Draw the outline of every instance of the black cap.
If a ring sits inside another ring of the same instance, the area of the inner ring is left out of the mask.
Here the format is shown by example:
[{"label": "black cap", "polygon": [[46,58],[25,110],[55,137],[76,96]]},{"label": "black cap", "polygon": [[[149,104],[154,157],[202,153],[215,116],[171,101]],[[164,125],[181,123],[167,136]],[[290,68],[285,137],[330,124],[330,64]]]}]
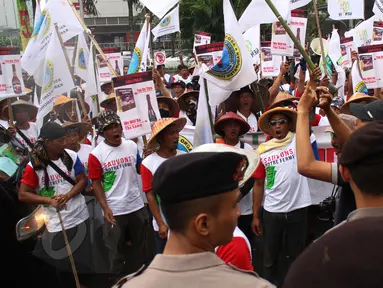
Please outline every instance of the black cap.
[{"label": "black cap", "polygon": [[239,181],[243,179],[244,174],[248,166],[248,161],[246,156],[237,153],[229,152],[197,152],[174,157],[164,162],[157,170],[154,175],[152,182],[153,192],[159,196],[161,203],[168,204],[174,204],[215,195],[231,191],[239,187]]},{"label": "black cap", "polygon": [[[343,147],[340,162],[341,165],[345,166],[368,164],[379,163],[383,162],[383,121],[374,121],[360,128],[353,132]],[[369,173],[372,171],[367,171],[365,172]]]},{"label": "black cap", "polygon": [[59,124],[55,122],[49,122],[42,126],[42,127],[40,131],[40,137],[48,140],[52,140],[59,139],[65,136],[65,129]]},{"label": "black cap", "polygon": [[383,228],[383,217],[368,217],[360,220],[355,220],[344,224],[324,235],[309,246],[294,262],[291,266],[284,282],[284,288],[300,288],[345,287],[349,288],[370,287],[382,287],[383,279],[383,266],[381,262],[383,255]]},{"label": "black cap", "polygon": [[350,111],[352,115],[363,121],[379,121],[383,120],[383,100],[379,100],[366,104],[350,103]]}]

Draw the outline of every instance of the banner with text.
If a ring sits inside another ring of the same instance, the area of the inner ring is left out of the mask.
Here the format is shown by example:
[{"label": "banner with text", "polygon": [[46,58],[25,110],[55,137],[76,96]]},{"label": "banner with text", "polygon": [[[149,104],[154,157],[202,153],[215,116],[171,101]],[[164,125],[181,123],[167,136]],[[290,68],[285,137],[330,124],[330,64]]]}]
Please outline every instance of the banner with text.
[{"label": "banner with text", "polygon": [[366,46],[358,48],[358,53],[360,69],[362,76],[363,81],[366,85],[368,89],[380,88],[383,87],[383,44],[379,44],[381,45],[376,45]]},{"label": "banner with text", "polygon": [[222,56],[222,51],[224,46],[224,42],[217,42],[219,43],[214,43],[210,44],[197,46],[195,47],[196,51],[197,60],[199,65],[205,64],[208,69],[210,69],[220,61]]},{"label": "banner with text", "polygon": [[211,38],[210,33],[204,32],[196,32],[194,38],[194,47],[202,45],[210,44],[211,40]]},{"label": "banner with text", "polygon": [[341,65],[342,69],[351,68],[352,64],[352,55],[353,41],[353,37],[347,37],[349,38],[345,38],[341,39],[340,43],[340,47],[343,60],[343,61]]},{"label": "banner with text", "polygon": [[[102,51],[106,54],[105,55],[113,69],[115,69],[115,70],[118,75],[122,75],[123,64],[123,60],[118,48],[111,48],[109,49],[105,49]],[[112,80],[113,75],[106,63],[101,55],[102,54],[97,54],[96,57],[97,66],[98,70],[99,81],[102,83],[104,82],[108,82]]]},{"label": "banner with text", "polygon": [[151,127],[154,123],[156,121],[161,118],[159,111],[154,84],[152,77],[152,71],[131,74],[113,78],[114,88],[117,97],[120,97],[122,112],[117,112],[120,117],[126,138],[130,139],[149,134],[151,133]]},{"label": "banner with text", "polygon": [[262,77],[271,77],[278,76],[280,72],[280,67],[282,60],[282,56],[274,55],[271,52],[271,42],[269,41],[263,41],[265,42],[261,42],[261,65]]}]

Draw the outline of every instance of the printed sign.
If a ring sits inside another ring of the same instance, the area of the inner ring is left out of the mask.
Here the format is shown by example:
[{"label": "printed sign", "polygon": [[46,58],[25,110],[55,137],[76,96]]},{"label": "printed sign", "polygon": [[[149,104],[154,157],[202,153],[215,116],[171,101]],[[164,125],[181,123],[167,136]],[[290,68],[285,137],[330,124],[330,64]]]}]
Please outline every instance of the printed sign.
[{"label": "printed sign", "polygon": [[202,45],[210,44],[211,40],[211,38],[210,33],[202,32],[196,32],[194,39],[194,47]]},{"label": "printed sign", "polygon": [[224,46],[224,42],[217,42],[219,43],[215,43],[204,45],[202,45],[195,47],[196,51],[197,59],[199,65],[205,64],[208,69],[210,69],[216,65],[221,60],[223,48]]},{"label": "printed sign", "polygon": [[[123,60],[118,48],[113,48],[111,49],[105,49],[104,51],[105,55],[113,69],[116,71],[117,75],[122,75],[123,65]],[[112,80],[113,75],[106,63],[101,55],[102,54],[97,54],[96,57],[96,61],[98,70],[99,80],[101,83],[106,82],[108,82]]]},{"label": "printed sign", "polygon": [[156,51],[158,52],[154,52],[154,56],[155,64],[156,66],[160,65],[164,65],[166,62],[166,55],[165,51]]},{"label": "printed sign", "polygon": [[358,48],[359,66],[363,81],[366,85],[368,89],[371,89],[383,87],[383,44],[376,45],[366,46]]},{"label": "printed sign", "polygon": [[120,97],[121,103],[121,108],[122,112],[117,112],[121,119],[126,138],[130,139],[149,134],[151,133],[151,127],[154,123],[156,121],[161,118],[159,111],[154,84],[152,77],[152,71],[137,73],[113,78],[114,88],[117,97]]},{"label": "printed sign", "polygon": [[278,76],[280,72],[280,67],[282,60],[282,56],[274,55],[272,55],[271,50],[271,42],[269,41],[263,41],[265,42],[261,42],[261,65],[262,77],[271,77]]},{"label": "printed sign", "polygon": [[372,44],[375,45],[379,44],[383,44],[383,22],[378,21],[374,21],[373,27],[372,38]]},{"label": "printed sign", "polygon": [[342,54],[343,61],[341,65],[342,69],[351,68],[352,64],[352,55],[353,41],[353,37],[349,37],[347,38],[343,38],[340,42],[341,56]]}]

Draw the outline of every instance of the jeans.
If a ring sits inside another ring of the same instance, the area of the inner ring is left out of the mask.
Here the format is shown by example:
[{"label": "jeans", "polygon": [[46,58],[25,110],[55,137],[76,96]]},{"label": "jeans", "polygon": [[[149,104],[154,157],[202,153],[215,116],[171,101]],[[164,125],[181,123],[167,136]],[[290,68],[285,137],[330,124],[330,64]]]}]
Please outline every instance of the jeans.
[{"label": "jeans", "polygon": [[291,264],[304,249],[307,235],[307,208],[303,208],[286,213],[271,213],[265,210],[264,211],[264,240],[265,244],[264,251],[264,278],[277,286],[282,286],[285,277]]}]

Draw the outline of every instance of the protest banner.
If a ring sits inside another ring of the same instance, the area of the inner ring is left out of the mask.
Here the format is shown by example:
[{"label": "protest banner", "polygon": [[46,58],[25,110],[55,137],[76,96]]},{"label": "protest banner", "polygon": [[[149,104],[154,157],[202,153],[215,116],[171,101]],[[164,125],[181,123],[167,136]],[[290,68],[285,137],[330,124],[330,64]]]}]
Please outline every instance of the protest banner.
[{"label": "protest banner", "polygon": [[155,66],[162,65],[164,65],[166,62],[166,55],[165,51],[156,51],[155,50],[154,55]]},{"label": "protest banner", "polygon": [[[123,66],[123,62],[120,51],[120,48],[104,48],[103,51],[108,61],[115,71],[116,71],[117,75],[121,75],[123,73],[121,73]],[[100,83],[107,82],[112,80],[113,75],[103,58],[101,54],[97,54],[96,56],[96,60],[98,71],[98,75]]]},{"label": "protest banner", "polygon": [[[305,46],[306,33],[307,29],[307,18],[305,18],[304,10],[294,10],[296,11],[291,11],[291,17],[289,20],[288,24],[290,28],[296,37],[299,42],[302,46]],[[300,59],[301,55],[299,51],[295,45],[294,46],[294,57]],[[289,38],[291,40],[292,44],[294,42]]]},{"label": "protest banner", "polygon": [[202,45],[210,44],[211,40],[211,38],[210,33],[197,31],[195,34],[194,39],[194,43],[193,45],[194,47]]},{"label": "protest banner", "polygon": [[360,19],[364,19],[364,1],[360,0],[354,1],[356,0],[328,0],[328,12],[331,19],[336,20]]},{"label": "protest banner", "polygon": [[151,127],[154,123],[156,121],[161,118],[159,111],[154,84],[152,77],[152,71],[144,72],[115,77],[112,79],[116,96],[120,98],[121,102],[121,111],[117,114],[120,116],[125,135],[127,139],[130,139],[146,135],[151,133]]},{"label": "protest banner", "polygon": [[368,89],[371,89],[383,87],[383,44],[378,45],[374,45],[361,47],[358,48],[359,65],[362,76],[363,81],[366,85]]},{"label": "protest banner", "polygon": [[342,69],[351,68],[352,64],[352,58],[351,60],[352,55],[353,39],[353,37],[347,37],[349,38],[345,38],[341,39],[340,44],[341,53],[343,60],[343,61],[341,65]]},{"label": "protest banner", "polygon": [[174,9],[164,17],[156,27],[152,29],[152,33],[154,36],[153,42],[154,41],[159,37],[177,32],[180,32],[179,11],[179,5],[176,5],[178,6]]},{"label": "protest banner", "polygon": [[204,63],[208,69],[210,69],[220,61],[222,56],[222,51],[224,46],[224,42],[217,42],[219,43],[215,43],[197,46],[195,47],[197,60],[200,66]]},{"label": "protest banner", "polygon": [[282,56],[274,55],[272,55],[271,50],[271,42],[269,41],[262,41],[261,44],[261,66],[262,76],[265,77],[271,77],[278,76],[280,72],[280,67],[282,60]]},{"label": "protest banner", "polygon": [[379,21],[374,21],[373,25],[372,40],[372,45],[383,44],[383,22]]},{"label": "protest banner", "polygon": [[253,60],[253,64],[259,64],[260,62],[260,25],[255,25],[255,26],[246,31],[243,35],[245,39],[245,43],[251,56]]}]

